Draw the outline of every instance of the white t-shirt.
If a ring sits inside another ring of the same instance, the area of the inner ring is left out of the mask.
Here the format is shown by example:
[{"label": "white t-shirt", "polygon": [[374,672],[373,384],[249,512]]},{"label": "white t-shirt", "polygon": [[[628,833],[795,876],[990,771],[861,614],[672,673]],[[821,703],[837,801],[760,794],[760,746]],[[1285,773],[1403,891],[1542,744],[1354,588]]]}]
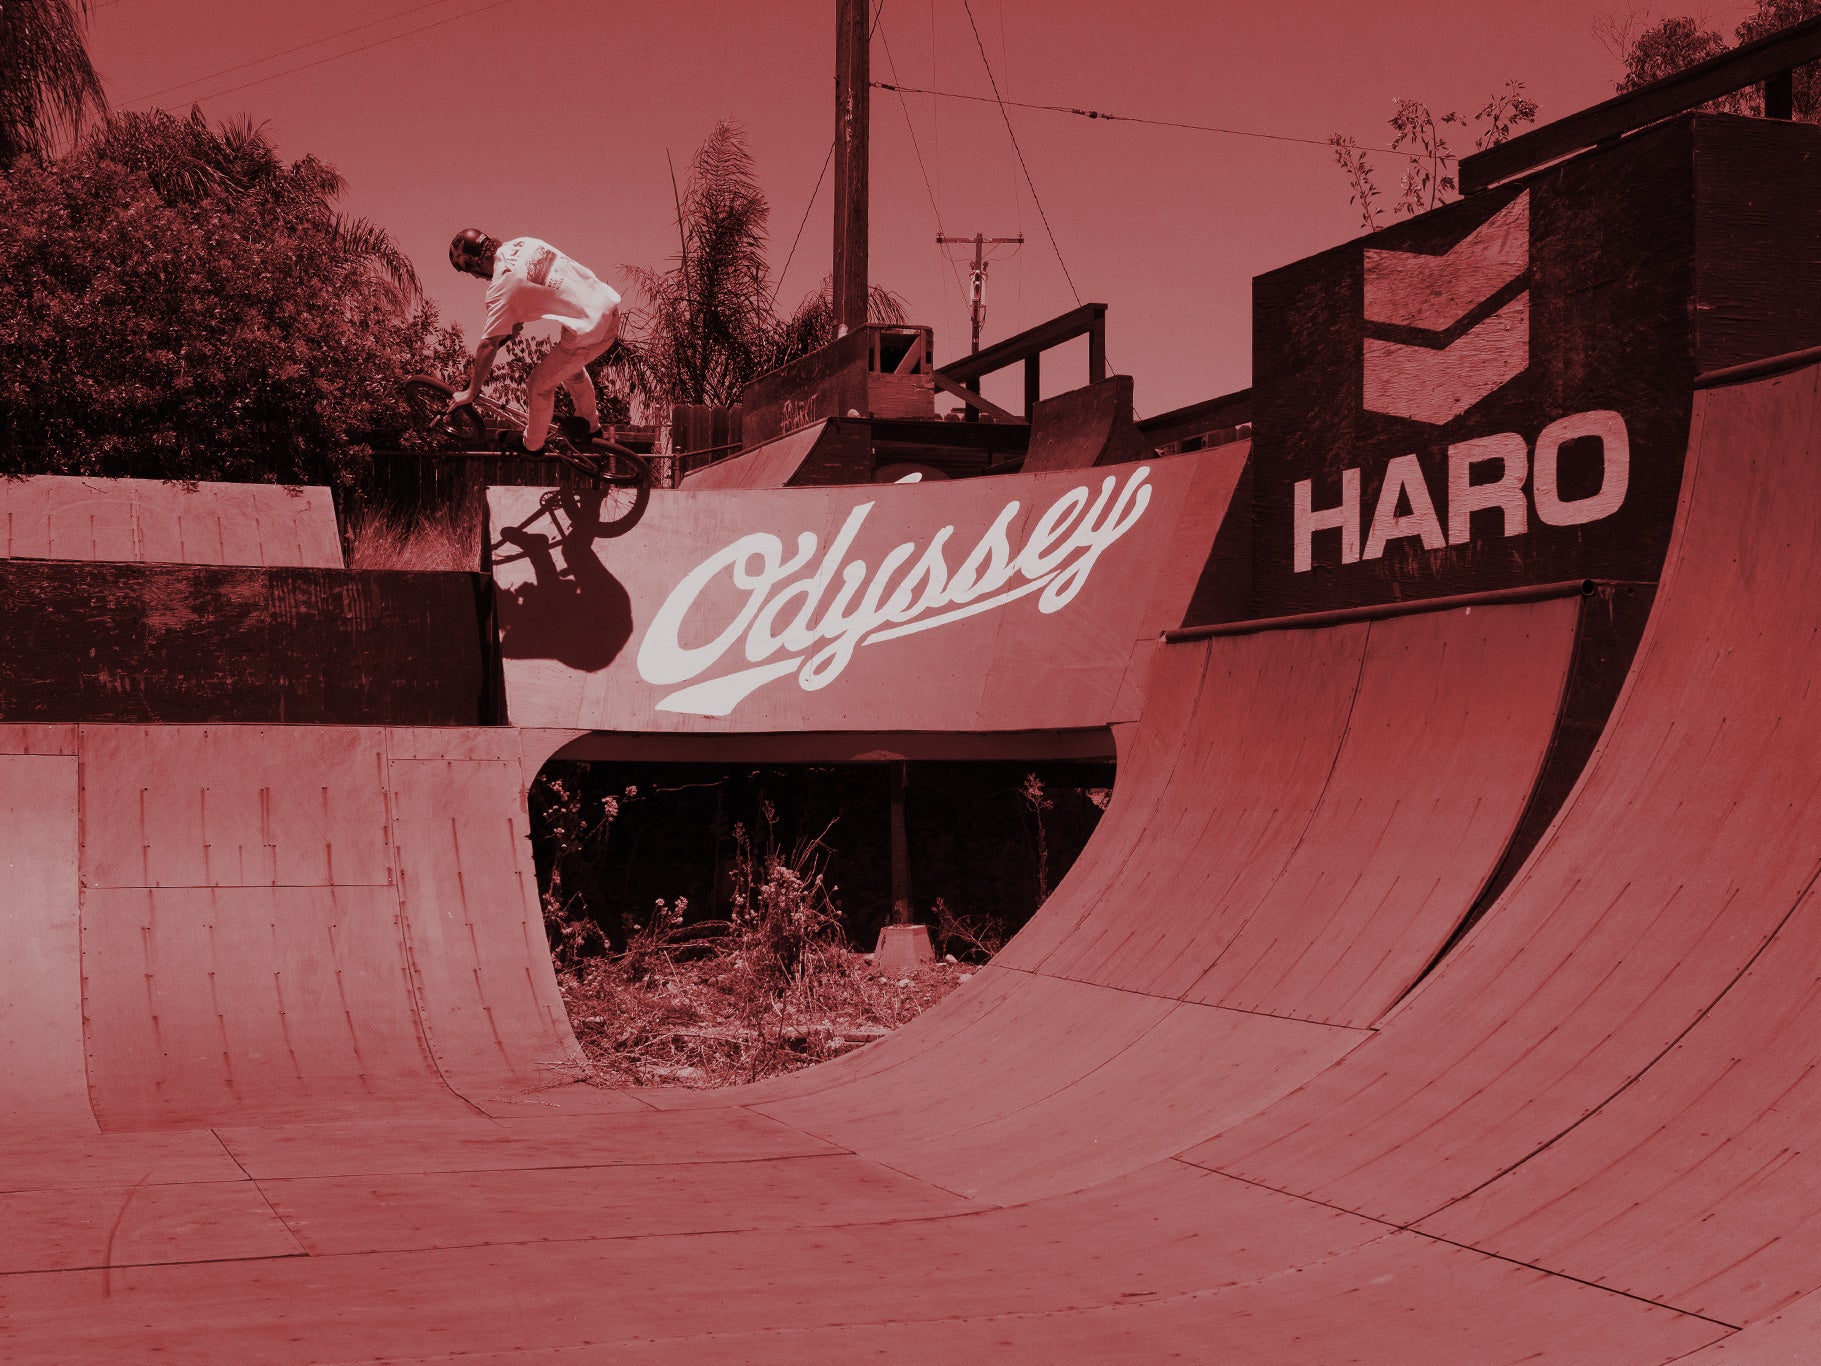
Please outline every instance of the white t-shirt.
[{"label": "white t-shirt", "polygon": [[585,337],[603,327],[622,298],[584,266],[543,241],[528,236],[508,240],[497,249],[495,269],[487,294],[487,314],[483,339],[507,336],[515,325],[541,320],[558,322],[569,333]]}]

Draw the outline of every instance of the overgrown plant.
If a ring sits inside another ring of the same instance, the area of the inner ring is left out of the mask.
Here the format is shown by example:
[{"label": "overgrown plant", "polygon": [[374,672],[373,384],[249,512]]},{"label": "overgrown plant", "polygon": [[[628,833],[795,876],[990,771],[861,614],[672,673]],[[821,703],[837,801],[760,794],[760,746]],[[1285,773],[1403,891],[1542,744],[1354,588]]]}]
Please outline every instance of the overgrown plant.
[{"label": "overgrown plant", "polygon": [[[1389,121],[1393,134],[1390,149],[1406,158],[1393,215],[1415,216],[1447,202],[1458,190],[1457,157],[1444,131],[1450,124],[1465,132],[1478,126],[1474,150],[1484,150],[1508,140],[1520,126],[1535,121],[1538,105],[1524,94],[1524,83],[1513,78],[1469,119],[1457,111],[1437,114],[1423,101],[1398,97]],[[1379,196],[1373,167],[1355,137],[1336,133],[1328,141],[1350,188],[1349,202],[1360,208],[1362,229],[1369,232],[1380,227],[1377,204]]]},{"label": "overgrown plant", "polygon": [[532,818],[547,835],[550,862],[542,894],[542,907],[552,955],[560,969],[574,969],[585,959],[605,953],[609,945],[598,921],[586,912],[587,900],[582,890],[569,884],[585,865],[582,857],[605,837],[621,810],[621,801],[637,799],[637,789],[629,786],[621,796],[606,796],[591,804],[583,798],[579,786],[557,776],[541,773],[530,789],[529,799]]},{"label": "overgrown plant", "polygon": [[1026,775],[1020,788],[1020,794],[1034,826],[1033,835],[1037,890],[1037,904],[1039,908],[1049,896],[1049,860],[1048,835],[1045,814],[1054,808],[1040,777],[1034,772]]},{"label": "overgrown plant", "polygon": [[1006,938],[1006,927],[1002,921],[992,917],[963,915],[950,908],[945,899],[938,897],[931,904],[932,929],[937,950],[972,962],[984,962],[995,956],[1003,946]]},{"label": "overgrown plant", "polygon": [[824,841],[829,832],[799,841],[786,853],[775,844],[776,813],[771,801],[761,805],[767,825],[764,841],[756,846],[744,824],[734,826],[736,856],[732,872],[729,924],[735,951],[751,974],[759,994],[776,1000],[801,990],[830,950],[845,947],[840,915],[825,879],[829,850]]},{"label": "overgrown plant", "polygon": [[[890,1031],[951,988],[963,974],[945,963],[909,979],[884,980],[845,944],[827,876],[827,831],[783,849],[775,843],[775,811],[765,804],[766,829],[757,841],[744,826],[736,826],[729,919],[689,922],[687,900],[657,901],[648,915],[633,922],[619,951],[589,953],[571,926],[572,912],[559,885],[545,901],[561,968],[559,977],[578,1036],[604,1084],[727,1085],[818,1061]],[[566,786],[549,794],[572,850],[589,819]]]}]

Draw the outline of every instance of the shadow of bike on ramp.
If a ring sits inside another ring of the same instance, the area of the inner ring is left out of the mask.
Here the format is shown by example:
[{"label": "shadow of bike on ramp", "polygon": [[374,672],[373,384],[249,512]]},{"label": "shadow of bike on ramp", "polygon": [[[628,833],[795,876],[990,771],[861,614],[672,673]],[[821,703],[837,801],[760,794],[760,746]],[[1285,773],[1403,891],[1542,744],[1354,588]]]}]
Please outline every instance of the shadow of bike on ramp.
[{"label": "shadow of bike on ramp", "polygon": [[650,500],[650,488],[636,490],[561,488],[545,493],[536,512],[520,524],[499,529],[489,542],[489,563],[494,566],[528,560],[534,577],[518,587],[494,589],[502,656],[509,659],[550,659],[587,673],[609,666],[630,639],[634,625],[630,594],[605,563],[596,545],[624,536],[641,522]]}]

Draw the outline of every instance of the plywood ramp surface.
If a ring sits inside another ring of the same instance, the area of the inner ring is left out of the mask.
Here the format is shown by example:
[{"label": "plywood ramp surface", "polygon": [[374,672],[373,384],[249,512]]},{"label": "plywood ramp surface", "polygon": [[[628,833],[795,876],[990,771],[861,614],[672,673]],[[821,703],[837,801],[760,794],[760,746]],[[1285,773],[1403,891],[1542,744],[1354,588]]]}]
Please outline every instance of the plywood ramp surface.
[{"label": "plywood ramp surface", "polygon": [[488,1112],[610,1112],[644,1104],[575,1083],[578,1057],[544,941],[525,824],[522,743],[514,732],[290,726],[90,726],[4,729],[0,757],[0,813],[7,817],[4,943],[19,971],[0,990],[0,1095],[11,1134],[144,1130],[232,1123],[318,1122],[384,1111],[404,1122]]},{"label": "plywood ramp surface", "polygon": [[151,480],[37,476],[21,479],[0,479],[0,558],[19,558],[245,566],[342,568],[343,558],[332,498],[327,488],[207,482],[192,484]]},{"label": "plywood ramp surface", "polygon": [[78,762],[74,755],[0,753],[0,906],[0,1106],[12,1131],[98,1132],[89,1104],[83,1056],[83,1017],[78,857]]},{"label": "plywood ramp surface", "polygon": [[1814,369],[1702,395],[1672,558],[1631,678],[1581,782],[1523,872],[1460,947],[1362,1046],[1283,1103],[1205,1145],[1194,1160],[1260,1182],[1737,1323],[1777,1308],[1814,1287],[1821,1215],[1813,1163],[1790,1139],[1821,1113],[1812,1076],[1812,999],[1817,949],[1812,889],[1821,858],[1813,833],[1821,824],[1821,697],[1812,686],[1821,646],[1821,592],[1814,548],[1821,529],[1817,373]]},{"label": "plywood ramp surface", "polygon": [[1127,757],[1103,828],[1039,917],[1005,951],[1007,964],[1137,992],[1349,1027],[1368,1026],[1407,989],[1455,930],[1505,851],[1552,735],[1571,655],[1578,606],[1566,600],[1447,611],[1321,629],[1269,632],[1164,648],[1155,661],[1146,719],[1122,745]]},{"label": "plywood ramp surface", "polygon": [[[998,1361],[1097,1359],[1086,1346],[1133,1347],[1131,1359],[1198,1358],[1215,1342],[1222,1360],[1277,1361],[1665,1362],[1722,1334],[1716,1325],[1171,1162],[1084,1193],[1013,1209],[858,1226],[585,1237],[186,1266],[147,1267],[10,1277],[12,1345],[23,1360],[96,1360],[157,1353],[185,1361],[419,1359],[587,1359],[763,1361],[948,1360],[951,1344]],[[145,1314],[146,1304],[185,1304],[185,1313]]]},{"label": "plywood ramp surface", "polygon": [[783,488],[811,455],[826,429],[826,422],[818,422],[747,451],[743,451],[685,474],[681,485],[692,491],[739,489]]}]

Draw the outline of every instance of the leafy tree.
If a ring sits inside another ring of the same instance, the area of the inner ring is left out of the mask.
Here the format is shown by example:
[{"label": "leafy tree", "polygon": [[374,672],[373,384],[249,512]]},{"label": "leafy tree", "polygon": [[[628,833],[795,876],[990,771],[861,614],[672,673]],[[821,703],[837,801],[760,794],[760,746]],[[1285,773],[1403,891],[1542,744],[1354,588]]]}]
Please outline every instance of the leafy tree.
[{"label": "leafy tree", "polygon": [[213,199],[266,210],[283,223],[316,230],[330,246],[338,264],[347,264],[391,289],[400,308],[422,298],[415,269],[386,232],[366,219],[344,215],[333,206],[347,185],[336,169],[310,154],[287,164],[263,129],[244,117],[213,127],[195,107],[185,119],[163,110],[111,115],[84,143],[89,156],[142,173],[166,204],[198,206]]},{"label": "leafy tree", "polygon": [[[832,341],[836,331],[828,282],[786,316],[775,311],[776,289],[766,257],[769,205],[757,181],[743,132],[737,124],[723,120],[696,153],[678,201],[680,249],[668,271],[634,268],[629,272],[639,300],[630,311],[625,336],[613,362],[630,390],[651,406],[690,403],[732,406],[749,380]],[[880,321],[903,321],[902,301],[876,287],[870,298],[870,314]]]},{"label": "leafy tree", "polygon": [[48,473],[347,484],[360,478],[374,434],[402,425],[397,385],[407,373],[437,366],[459,342],[425,305],[403,306],[403,284],[385,264],[394,253],[372,228],[354,231],[331,208],[339,177],[312,159],[287,165],[246,129],[209,130],[165,115],[111,123],[94,141],[52,164],[24,157],[0,186],[0,398],[0,473]]},{"label": "leafy tree", "polygon": [[[1672,16],[1639,31],[1631,18],[1622,24],[1607,16],[1595,22],[1594,33],[1624,65],[1624,72],[1615,89],[1622,94],[1729,51],[1729,45],[1722,34],[1690,16]],[[1756,98],[1744,91],[1712,101],[1703,107],[1716,112],[1755,113],[1759,109]]]},{"label": "leafy tree", "polygon": [[[1739,43],[1744,44],[1770,35],[1790,26],[1821,14],[1821,0],[1757,0],[1756,10],[1739,24],[1735,32]],[[1812,65],[1795,70],[1793,84],[1793,111],[1795,119],[1812,122],[1821,121],[1821,76]],[[1754,94],[1748,97],[1755,107],[1759,102]]]},{"label": "leafy tree", "polygon": [[[1621,24],[1610,18],[1597,22],[1593,31],[1623,63],[1624,73],[1615,87],[1622,94],[1729,51],[1731,47],[1722,34],[1690,16],[1673,16],[1634,33],[1631,21]],[[1736,26],[1735,35],[1739,44],[1755,41],[1821,14],[1821,0],[1756,0],[1756,9]],[[1794,72],[1794,115],[1799,121],[1821,121],[1821,77],[1809,66]],[[1704,110],[1749,115],[1762,114],[1762,96],[1757,90],[1743,90],[1701,105]]]},{"label": "leafy tree", "polygon": [[0,0],[0,172],[24,154],[46,157],[59,137],[75,133],[86,115],[106,108],[100,81],[91,64],[82,33],[89,0]]}]

